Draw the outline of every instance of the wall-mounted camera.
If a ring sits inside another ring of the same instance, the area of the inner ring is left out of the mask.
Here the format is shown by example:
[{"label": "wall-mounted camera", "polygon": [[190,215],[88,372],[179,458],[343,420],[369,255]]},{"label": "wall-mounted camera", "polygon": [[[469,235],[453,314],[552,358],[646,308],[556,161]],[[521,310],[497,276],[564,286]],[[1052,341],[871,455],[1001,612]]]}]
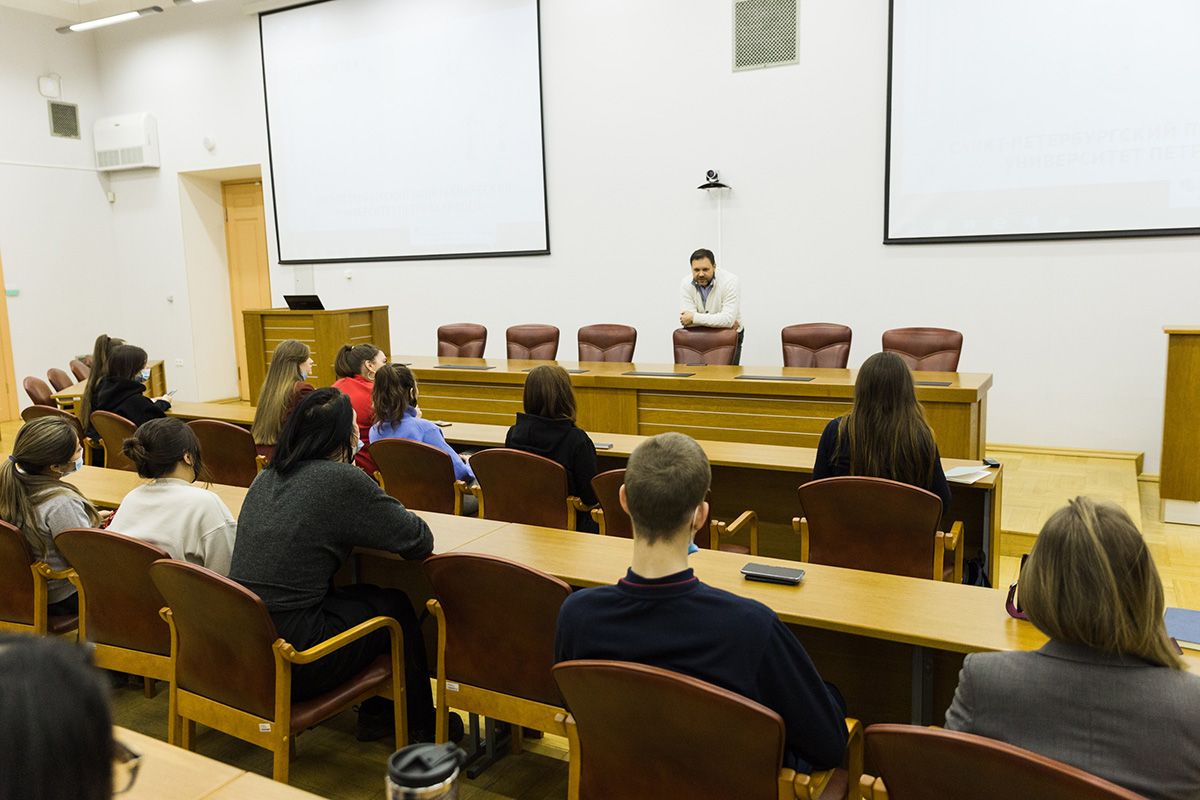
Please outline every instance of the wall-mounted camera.
[{"label": "wall-mounted camera", "polygon": [[702,189],[728,189],[731,187],[719,181],[719,172],[715,169],[708,169],[705,174],[705,182],[697,188]]}]

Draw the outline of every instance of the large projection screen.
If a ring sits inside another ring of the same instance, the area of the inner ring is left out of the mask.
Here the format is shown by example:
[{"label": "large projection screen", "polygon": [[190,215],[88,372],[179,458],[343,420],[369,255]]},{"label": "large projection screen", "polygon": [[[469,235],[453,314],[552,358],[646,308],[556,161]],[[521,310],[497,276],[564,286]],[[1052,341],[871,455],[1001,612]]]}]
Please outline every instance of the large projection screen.
[{"label": "large projection screen", "polygon": [[884,242],[897,244],[984,240],[1057,239],[1200,233],[1200,0],[1011,0],[1002,4],[957,0],[892,0]]},{"label": "large projection screen", "polygon": [[279,261],[284,264],[541,254],[549,253],[541,97],[538,0],[326,0],[260,15],[260,25],[270,161]]}]

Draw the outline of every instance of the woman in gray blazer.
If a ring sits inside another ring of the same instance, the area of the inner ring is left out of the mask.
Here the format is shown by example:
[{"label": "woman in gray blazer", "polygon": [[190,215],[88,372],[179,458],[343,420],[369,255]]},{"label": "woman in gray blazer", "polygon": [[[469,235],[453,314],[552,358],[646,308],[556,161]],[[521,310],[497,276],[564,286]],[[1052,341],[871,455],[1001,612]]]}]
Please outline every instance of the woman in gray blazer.
[{"label": "woman in gray blazer", "polygon": [[1051,640],[1037,652],[977,653],[966,657],[955,696],[946,716],[946,728],[995,738],[1080,768],[1151,798],[1200,798],[1200,677],[1183,671],[1183,665],[1165,631],[1163,588],[1151,554],[1130,517],[1118,506],[1081,497],[1053,514],[1041,531],[1020,576],[1020,601],[1027,618]]}]

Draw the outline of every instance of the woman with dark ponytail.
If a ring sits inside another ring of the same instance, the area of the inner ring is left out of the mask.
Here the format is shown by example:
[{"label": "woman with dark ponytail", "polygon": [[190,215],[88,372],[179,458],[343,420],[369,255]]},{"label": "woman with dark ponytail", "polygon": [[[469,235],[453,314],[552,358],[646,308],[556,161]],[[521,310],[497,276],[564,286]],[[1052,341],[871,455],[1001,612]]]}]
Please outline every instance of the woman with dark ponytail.
[{"label": "woman with dark ponytail", "polygon": [[[339,379],[331,385],[348,396],[357,416],[360,440],[365,443],[369,441],[369,432],[373,423],[372,394],[376,374],[387,362],[386,356],[379,347],[372,344],[344,345],[339,351],[335,359],[335,372]],[[377,467],[366,451],[362,450],[355,456],[354,463],[373,477]]]},{"label": "woman with dark ponytail", "polygon": [[[80,415],[85,425],[85,435],[94,440],[98,441],[100,437],[90,422],[90,414],[96,405],[96,396],[100,381],[107,376],[109,367],[109,360],[115,348],[126,343],[122,339],[102,334],[96,339],[91,359],[91,370],[86,381],[81,398],[81,408]],[[102,462],[97,466],[103,466]]]}]

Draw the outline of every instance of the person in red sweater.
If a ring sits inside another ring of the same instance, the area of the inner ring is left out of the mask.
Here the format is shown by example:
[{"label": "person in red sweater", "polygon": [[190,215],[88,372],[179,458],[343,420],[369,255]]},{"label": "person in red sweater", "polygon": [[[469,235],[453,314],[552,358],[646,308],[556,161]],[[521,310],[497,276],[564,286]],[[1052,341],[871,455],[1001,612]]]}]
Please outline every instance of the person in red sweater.
[{"label": "person in red sweater", "polygon": [[[339,379],[331,385],[348,395],[356,414],[360,433],[360,440],[364,443],[369,442],[369,433],[374,421],[373,417],[372,394],[376,372],[388,361],[380,348],[372,344],[346,345],[340,348],[335,360],[335,372]],[[354,463],[373,477],[377,471],[376,465],[364,447],[354,458]]]}]

